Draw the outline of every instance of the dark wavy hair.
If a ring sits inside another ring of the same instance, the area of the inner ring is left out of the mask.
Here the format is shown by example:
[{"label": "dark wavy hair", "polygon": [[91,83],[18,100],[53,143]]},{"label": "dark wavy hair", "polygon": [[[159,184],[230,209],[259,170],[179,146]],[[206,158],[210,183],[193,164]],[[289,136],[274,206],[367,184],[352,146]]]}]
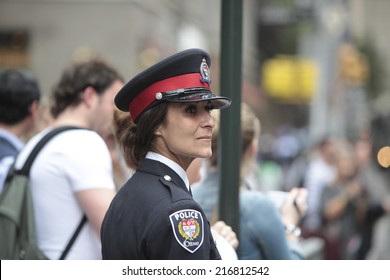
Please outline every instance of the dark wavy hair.
[{"label": "dark wavy hair", "polygon": [[86,88],[90,86],[96,90],[98,94],[101,94],[116,81],[119,80],[123,82],[123,79],[117,71],[111,66],[98,57],[85,62],[79,62],[72,65],[69,68],[65,69],[58,83],[54,86],[50,102],[51,112],[54,118],[58,117],[66,108],[76,106],[82,102],[82,93]]},{"label": "dark wavy hair", "polygon": [[9,69],[11,70],[6,70],[0,73],[0,122],[9,125],[14,125],[25,119],[30,113],[30,106],[35,101],[40,101],[41,93],[37,79],[29,70],[23,69]]},{"label": "dark wavy hair", "polygon": [[148,151],[155,151],[154,146],[155,131],[160,125],[165,123],[169,102],[163,102],[142,113],[136,125],[132,120],[129,112],[124,112],[117,110],[115,111],[113,120],[114,134],[119,144],[126,163],[129,167],[133,169],[137,168],[140,161],[145,158]]}]

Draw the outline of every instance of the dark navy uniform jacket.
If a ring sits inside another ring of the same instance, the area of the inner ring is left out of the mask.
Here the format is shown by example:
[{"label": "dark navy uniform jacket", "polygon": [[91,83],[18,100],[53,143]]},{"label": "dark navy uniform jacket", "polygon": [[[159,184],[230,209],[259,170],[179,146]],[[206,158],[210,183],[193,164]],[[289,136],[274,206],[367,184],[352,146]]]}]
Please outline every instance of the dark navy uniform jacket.
[{"label": "dark navy uniform jacket", "polygon": [[180,176],[164,163],[150,159],[143,159],[135,173],[118,192],[111,204],[103,222],[101,234],[103,259],[121,260],[128,259],[149,259],[158,260],[171,259],[175,260],[196,259],[217,259],[221,258],[212,237],[209,224],[205,215],[198,203],[194,201],[192,197]]}]

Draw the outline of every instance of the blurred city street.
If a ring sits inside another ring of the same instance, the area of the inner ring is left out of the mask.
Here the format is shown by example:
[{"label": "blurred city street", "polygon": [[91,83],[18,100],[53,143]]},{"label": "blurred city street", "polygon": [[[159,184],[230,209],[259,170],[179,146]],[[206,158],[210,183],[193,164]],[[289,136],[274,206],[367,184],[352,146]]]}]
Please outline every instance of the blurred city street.
[{"label": "blurred city street", "polygon": [[[37,75],[43,93],[42,108],[49,106],[48,97],[62,70],[72,62],[86,60],[93,57],[102,57],[114,65],[127,81],[147,67],[176,52],[190,48],[206,49],[212,58],[211,73],[213,92],[217,95],[225,95],[224,64],[233,57],[227,56],[230,45],[222,39],[234,32],[239,39],[241,65],[228,66],[239,72],[230,82],[234,83],[235,77],[241,89],[233,94],[252,108],[261,122],[261,132],[255,172],[247,180],[254,190],[262,192],[289,191],[294,187],[311,189],[322,179],[315,174],[328,172],[316,160],[331,156],[336,178],[347,177],[340,185],[348,185],[351,178],[359,180],[360,188],[348,198],[351,205],[361,198],[365,200],[365,216],[358,221],[359,230],[346,237],[341,218],[327,208],[327,199],[332,199],[333,193],[321,197],[321,225],[313,230],[308,217],[302,224],[301,242],[306,259],[390,259],[390,105],[390,53],[389,18],[390,0],[242,0],[242,22],[229,21],[229,14],[223,14],[223,0],[0,0],[0,71],[9,68],[28,68]],[[222,137],[223,149],[232,153],[240,153],[238,143]],[[239,126],[240,118],[222,122],[222,132]],[[353,161],[348,163],[342,157],[353,149]],[[355,171],[347,176],[343,173],[347,164]],[[221,174],[229,180],[231,174],[226,167]],[[242,25],[242,35],[230,27]],[[326,144],[332,145],[332,152],[322,150]],[[382,215],[375,214],[380,205]],[[230,23],[229,27],[223,25],[224,21]],[[234,208],[225,211],[238,212]],[[309,193],[321,192],[317,189]]]}]

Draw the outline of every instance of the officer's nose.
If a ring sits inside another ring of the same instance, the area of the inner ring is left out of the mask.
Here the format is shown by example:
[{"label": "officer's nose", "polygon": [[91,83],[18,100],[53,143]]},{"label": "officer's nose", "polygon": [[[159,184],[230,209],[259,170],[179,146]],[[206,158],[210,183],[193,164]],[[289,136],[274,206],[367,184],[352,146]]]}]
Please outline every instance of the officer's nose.
[{"label": "officer's nose", "polygon": [[203,127],[207,127],[214,128],[215,126],[215,121],[211,114],[208,112],[204,112],[203,117],[202,115],[202,119],[201,126]]}]

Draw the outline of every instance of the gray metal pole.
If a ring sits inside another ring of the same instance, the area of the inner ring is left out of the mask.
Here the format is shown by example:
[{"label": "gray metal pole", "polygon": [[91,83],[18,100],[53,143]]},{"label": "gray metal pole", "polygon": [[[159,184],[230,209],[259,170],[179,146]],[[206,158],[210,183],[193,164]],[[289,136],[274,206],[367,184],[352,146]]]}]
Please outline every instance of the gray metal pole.
[{"label": "gray metal pole", "polygon": [[239,234],[239,183],[241,148],[241,133],[240,114],[242,75],[242,21],[243,5],[241,0],[222,0],[221,31],[221,95],[232,98],[232,105],[226,110],[221,110],[221,125],[218,149],[219,160],[220,176],[219,218],[232,227],[236,234]]}]

